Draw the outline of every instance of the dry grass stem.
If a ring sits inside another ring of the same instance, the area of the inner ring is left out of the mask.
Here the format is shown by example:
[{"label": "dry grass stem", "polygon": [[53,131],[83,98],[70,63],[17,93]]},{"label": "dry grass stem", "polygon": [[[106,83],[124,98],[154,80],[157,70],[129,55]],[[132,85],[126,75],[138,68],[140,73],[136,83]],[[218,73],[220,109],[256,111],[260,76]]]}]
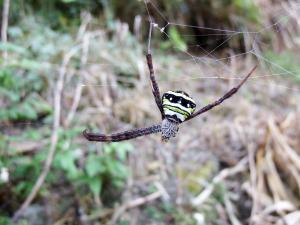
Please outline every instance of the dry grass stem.
[{"label": "dry grass stem", "polygon": [[251,224],[256,225],[266,223],[271,218],[275,221],[274,224],[278,225],[282,224],[295,225],[300,223],[299,214],[299,210],[300,200],[296,193],[300,187],[300,170],[299,166],[300,161],[298,153],[289,143],[289,136],[284,131],[292,128],[296,123],[293,121],[297,118],[290,114],[280,123],[276,123],[273,118],[270,118],[267,123],[267,132],[265,142],[258,150],[256,156],[256,165],[253,169],[253,159],[252,161],[250,170],[253,182],[252,191],[253,205],[251,219],[250,217]]},{"label": "dry grass stem", "polygon": [[228,177],[235,175],[244,171],[247,169],[248,160],[247,158],[243,158],[236,166],[229,168],[223,169],[218,175],[214,177],[212,181],[197,197],[192,200],[192,204],[196,206],[199,205],[203,204],[210,196],[213,192],[216,184],[221,182]]},{"label": "dry grass stem", "polygon": [[116,223],[120,217],[126,210],[143,205],[153,201],[160,198],[165,194],[160,191],[159,189],[158,191],[148,195],[147,196],[138,198],[130,201],[117,208],[114,213],[112,219],[109,224],[116,224]]},{"label": "dry grass stem", "polygon": [[19,219],[22,215],[24,211],[31,203],[33,201],[44,182],[47,175],[50,169],[52,163],[58,140],[58,130],[60,126],[61,104],[61,100],[64,83],[64,80],[67,66],[72,57],[78,52],[80,46],[76,46],[69,51],[64,57],[62,65],[60,69],[58,79],[56,85],[54,96],[54,115],[53,128],[51,138],[51,142],[48,154],[42,171],[31,191],[21,206],[14,215],[13,220],[15,221]]},{"label": "dry grass stem", "polygon": [[[9,16],[10,0],[4,0],[3,5],[2,17],[1,32],[1,42],[6,43],[7,41],[7,34],[8,24]],[[7,56],[7,51],[5,50],[4,49],[3,54],[4,61],[6,64]]]}]

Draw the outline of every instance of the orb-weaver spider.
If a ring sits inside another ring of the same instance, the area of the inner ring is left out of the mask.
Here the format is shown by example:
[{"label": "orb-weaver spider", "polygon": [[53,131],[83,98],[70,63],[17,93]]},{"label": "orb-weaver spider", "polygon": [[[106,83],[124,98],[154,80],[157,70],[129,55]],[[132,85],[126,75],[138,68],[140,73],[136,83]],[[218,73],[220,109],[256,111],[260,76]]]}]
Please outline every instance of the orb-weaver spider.
[{"label": "orb-weaver spider", "polygon": [[155,24],[151,23],[149,33],[148,48],[146,57],[149,70],[150,74],[150,78],[152,87],[152,92],[157,106],[160,111],[162,119],[161,124],[157,124],[146,128],[135,129],[113,134],[109,135],[102,134],[89,132],[85,129],[83,132],[84,137],[90,141],[107,142],[117,142],[132,139],[137,137],[151,134],[161,132],[162,137],[162,141],[168,141],[171,137],[175,137],[177,133],[179,128],[179,124],[194,118],[199,115],[210,110],[216,106],[220,105],[223,101],[233,96],[246,81],[254,71],[256,68],[256,66],[247,74],[237,86],[232,88],[220,98],[214,102],[207,105],[195,112],[196,105],[194,100],[187,94],[181,91],[169,91],[163,94],[162,99],[161,97],[158,85],[156,81],[153,67],[151,49],[150,43],[151,39],[152,28]]}]

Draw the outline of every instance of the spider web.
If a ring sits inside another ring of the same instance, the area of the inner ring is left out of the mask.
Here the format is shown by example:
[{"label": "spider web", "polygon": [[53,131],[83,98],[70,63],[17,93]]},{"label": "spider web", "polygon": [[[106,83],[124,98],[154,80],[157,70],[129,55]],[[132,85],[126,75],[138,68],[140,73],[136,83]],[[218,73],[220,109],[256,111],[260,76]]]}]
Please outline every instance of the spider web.
[{"label": "spider web", "polygon": [[[276,15],[277,21],[258,30],[247,31],[224,29],[180,23],[176,21],[169,20],[159,7],[151,0],[144,0],[144,6],[147,13],[146,20],[143,21],[143,27],[148,27],[149,22],[154,23],[154,28],[152,37],[161,35],[160,38],[165,41],[173,41],[169,31],[174,26],[181,37],[187,37],[196,40],[197,37],[207,38],[205,42],[196,42],[187,44],[186,49],[184,50],[175,46],[170,46],[165,49],[165,55],[170,55],[175,52],[178,59],[184,65],[193,65],[200,70],[191,74],[177,74],[173,77],[166,80],[160,76],[156,76],[158,83],[163,86],[170,82],[180,89],[186,89],[180,86],[182,82],[196,82],[199,80],[216,80],[216,82],[223,80],[232,80],[238,82],[256,64],[260,65],[256,71],[249,79],[246,85],[254,86],[258,85],[262,88],[267,87],[271,87],[275,90],[281,89],[296,93],[300,92],[300,88],[295,83],[295,78],[299,79],[300,75],[297,71],[293,71],[284,67],[273,60],[266,57],[261,50],[260,45],[265,49],[273,47],[263,40],[263,35],[268,32],[274,34],[281,32],[289,32],[287,31],[280,31],[281,27],[295,19],[300,12],[300,3],[293,4],[293,12],[290,12],[283,6],[281,12]],[[233,47],[229,44],[236,41],[242,37],[246,40],[245,51],[241,52],[235,52]],[[118,87],[117,83],[96,84],[94,83],[84,83],[80,85],[83,90],[89,86],[95,89],[105,87]],[[42,124],[49,125],[52,123],[34,122],[26,122],[14,123],[14,125],[27,125]],[[206,31],[206,34],[191,34],[190,30]],[[110,66],[113,64],[107,63],[97,63],[97,65]],[[62,66],[57,64],[46,63],[45,66]],[[296,29],[300,30],[300,22],[296,21]],[[229,56],[225,56],[219,53],[228,51]],[[212,43],[219,43],[211,48],[207,47]],[[153,43],[151,49],[155,52],[156,45]],[[283,82],[287,79],[291,79],[294,83]],[[162,67],[160,72],[170,72]],[[297,46],[294,42],[290,48]],[[86,65],[93,65],[93,63],[87,62]],[[215,94],[216,99],[220,94]],[[159,17],[159,21],[154,20]],[[154,52],[154,62],[156,55]]]},{"label": "spider web", "polygon": [[[234,74],[229,61],[240,59],[244,59],[250,56],[261,68],[255,74],[250,77],[248,82],[253,84],[268,85],[272,85],[276,88],[280,88],[287,89],[291,91],[299,92],[300,89],[296,87],[291,87],[280,83],[276,78],[299,78],[300,74],[296,71],[292,71],[265,57],[258,46],[267,43],[262,43],[261,39],[263,34],[267,32],[274,33],[280,32],[278,26],[283,26],[293,19],[293,14],[283,10],[282,14],[276,17],[282,17],[272,24],[255,31],[243,31],[222,29],[178,23],[168,20],[161,11],[151,0],[145,1],[145,7],[147,8],[148,20],[152,23],[157,30],[164,38],[171,39],[170,35],[166,30],[171,27],[211,31],[215,33],[195,35],[183,33],[180,29],[177,29],[181,36],[198,37],[196,36],[209,37],[221,37],[222,42],[215,47],[208,50],[202,47],[206,43],[197,43],[193,45],[187,45],[187,50],[175,49],[185,55],[183,60],[192,62],[200,67],[210,67],[212,68],[217,66],[223,73],[217,73],[207,74],[206,72],[199,75],[192,76],[176,79],[175,81],[180,82],[184,80],[211,79],[236,80],[242,79],[242,74]],[[248,49],[241,53],[233,53],[227,57],[219,57],[217,53],[225,44],[240,36],[243,36],[249,39],[248,44]],[[154,11],[157,14],[164,23],[156,23],[151,15]],[[295,12],[300,12],[300,4],[296,2],[293,6]],[[201,56],[193,54],[189,49],[196,48],[201,54]],[[297,21],[298,28],[299,30],[300,25],[299,21]],[[151,14],[149,9],[151,6]],[[248,66],[248,71],[251,66]],[[262,73],[262,71],[268,71],[266,72]]]},{"label": "spider web", "polygon": [[[288,106],[289,110],[285,111],[287,113],[295,109],[295,105],[290,103],[292,98],[299,100],[298,94],[300,90],[298,83],[300,75],[299,66],[291,66],[291,64],[297,65],[298,62],[289,56],[293,49],[299,47],[299,31],[300,25],[299,21],[296,17],[300,12],[300,4],[295,2],[288,7],[282,3],[280,10],[273,14],[272,23],[260,27],[263,28],[248,30],[232,30],[178,23],[168,19],[154,2],[153,0],[144,1],[148,16],[148,20],[154,24],[156,28],[156,34],[160,35],[168,40],[172,40],[169,32],[170,28],[174,27],[182,37],[207,37],[207,42],[197,42],[191,45],[187,45],[187,51],[173,46],[172,49],[181,53],[183,62],[188,62],[187,67],[192,63],[199,68],[199,72],[195,72],[193,75],[182,74],[175,77],[172,82],[178,82],[178,85],[174,85],[177,89],[181,89],[189,90],[183,86],[183,82],[198,83],[207,83],[207,80],[213,80],[212,91],[212,97],[208,102],[213,101],[221,96],[226,90],[220,91],[216,91],[224,81],[230,82],[227,89],[232,87],[239,82],[246,73],[256,64],[258,68],[245,84],[254,95],[253,101],[261,102],[263,106],[279,115],[284,119],[285,117],[284,109]],[[267,40],[263,37],[267,34],[276,37],[275,40],[286,47],[277,51],[282,53],[271,52],[274,47],[272,41]],[[235,52],[235,48],[230,46],[230,43],[242,38],[244,39],[245,51]],[[212,39],[221,39],[222,41],[211,49],[202,47]],[[207,32],[205,34],[195,35],[188,32],[190,29]],[[225,49],[229,50],[230,56],[224,56],[220,54]],[[267,57],[268,52],[274,53],[273,57]],[[203,85],[201,86],[206,89],[205,93],[211,92]],[[290,26],[295,30],[291,31]],[[159,17],[159,22],[155,21]],[[164,81],[159,81],[160,84]],[[172,81],[170,78],[168,82]]]}]

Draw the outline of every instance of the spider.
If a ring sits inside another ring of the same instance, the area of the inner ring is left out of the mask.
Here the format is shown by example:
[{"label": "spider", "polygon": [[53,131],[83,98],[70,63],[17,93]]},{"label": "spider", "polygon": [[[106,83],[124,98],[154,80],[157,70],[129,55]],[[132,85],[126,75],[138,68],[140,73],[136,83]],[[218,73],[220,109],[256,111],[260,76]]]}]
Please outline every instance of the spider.
[{"label": "spider", "polygon": [[231,89],[220,98],[217,100],[207,105],[195,112],[196,106],[195,101],[186,93],[182,91],[168,91],[161,96],[160,94],[159,87],[156,81],[153,67],[153,63],[151,51],[151,39],[152,27],[156,25],[152,23],[150,24],[148,46],[146,57],[149,72],[153,95],[157,106],[161,114],[162,122],[159,124],[153,125],[149,127],[130,130],[109,135],[89,132],[86,130],[82,131],[84,136],[88,141],[109,142],[117,142],[131,139],[155,133],[161,132],[162,141],[167,142],[171,137],[175,137],[179,129],[179,125],[184,122],[188,121],[204,113],[221,104],[225,100],[233,96],[247,80],[257,67],[256,65],[242,80],[239,84]]}]

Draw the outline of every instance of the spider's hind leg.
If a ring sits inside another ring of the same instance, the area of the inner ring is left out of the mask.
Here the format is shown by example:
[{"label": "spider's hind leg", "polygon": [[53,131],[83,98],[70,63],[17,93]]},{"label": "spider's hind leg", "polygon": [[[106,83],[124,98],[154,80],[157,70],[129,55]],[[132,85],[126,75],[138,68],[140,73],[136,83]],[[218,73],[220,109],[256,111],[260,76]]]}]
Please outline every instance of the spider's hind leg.
[{"label": "spider's hind leg", "polygon": [[132,139],[137,137],[142,136],[148,135],[153,133],[157,133],[161,131],[161,125],[159,124],[157,125],[153,125],[149,127],[144,128],[140,128],[126,131],[113,134],[109,135],[105,135],[100,133],[97,133],[89,132],[86,130],[83,131],[83,134],[86,139],[90,141],[105,142],[117,142]]}]

